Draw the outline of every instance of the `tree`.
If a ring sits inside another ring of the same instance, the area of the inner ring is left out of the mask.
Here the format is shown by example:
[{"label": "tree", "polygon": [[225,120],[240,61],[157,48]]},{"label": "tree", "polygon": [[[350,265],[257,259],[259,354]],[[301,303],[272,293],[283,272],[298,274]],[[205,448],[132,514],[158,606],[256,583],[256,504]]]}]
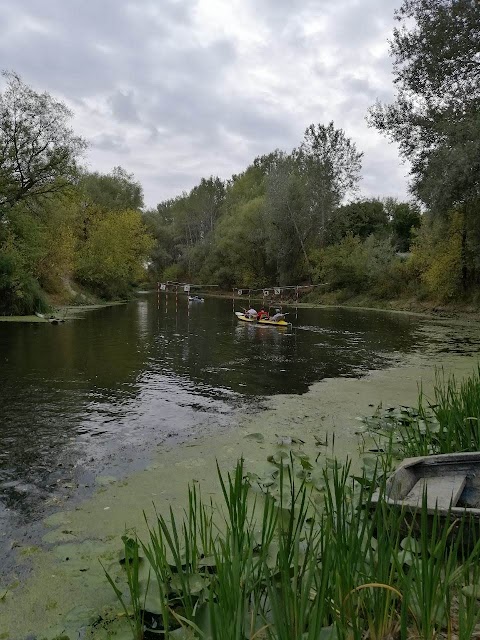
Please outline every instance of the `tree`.
[{"label": "tree", "polygon": [[357,236],[363,240],[373,234],[385,233],[387,231],[389,222],[387,213],[382,202],[378,200],[374,199],[372,200],[359,200],[349,204],[340,207],[336,210],[329,223],[327,229],[327,240],[329,244],[334,244],[339,242],[349,234]]},{"label": "tree", "polygon": [[327,125],[313,124],[306,129],[303,141],[298,152],[299,158],[308,164],[312,164],[316,167],[321,169],[323,174],[328,180],[333,199],[333,204],[338,206],[347,195],[355,192],[359,183],[363,152],[358,152],[354,143],[347,137],[342,129],[335,129],[333,121]]},{"label": "tree", "polygon": [[355,191],[359,178],[362,154],[356,150],[355,144],[331,122],[328,126],[311,124],[306,130],[302,144],[289,155],[279,153],[266,178],[267,197],[265,209],[269,255],[277,259],[277,279],[284,284],[293,279],[308,278],[312,272],[309,256],[309,251],[316,246],[324,243],[326,230],[335,210],[344,198]]},{"label": "tree", "polygon": [[90,234],[87,240],[81,248],[79,252],[76,271],[79,278],[88,285],[94,287],[98,292],[107,297],[123,296],[127,294],[131,285],[137,283],[144,275],[146,262],[154,243],[142,221],[141,214],[133,209],[121,212],[111,211],[102,216],[94,218]]},{"label": "tree", "polygon": [[79,181],[79,188],[86,199],[86,204],[93,204],[103,209],[111,211],[139,210],[144,206],[142,186],[134,178],[133,174],[129,174],[122,167],[117,166],[108,174],[101,174],[98,172],[89,173],[84,171]]},{"label": "tree", "polygon": [[62,103],[57,101],[47,93],[38,93],[24,84],[17,74],[9,72],[3,74],[7,81],[6,89],[0,96],[0,220],[17,203],[28,198],[37,198],[62,191],[72,183],[77,171],[76,160],[86,146],[84,140],[74,134],[67,124],[72,115],[69,109]]},{"label": "tree", "polygon": [[399,202],[393,198],[386,198],[384,202],[384,207],[389,218],[393,234],[393,240],[395,248],[400,252],[408,252],[413,238],[413,232],[421,226],[421,216],[420,209],[415,203],[407,202]]},{"label": "tree", "polygon": [[[376,104],[370,111],[370,123],[399,144],[401,155],[411,162],[412,186],[413,192],[430,207],[444,213],[454,206],[462,206],[479,199],[480,194],[480,3],[476,0],[404,0],[403,5],[394,15],[399,25],[395,30],[389,49],[394,62],[394,79],[397,89],[396,100],[390,105]],[[478,206],[474,207],[478,215]]]}]

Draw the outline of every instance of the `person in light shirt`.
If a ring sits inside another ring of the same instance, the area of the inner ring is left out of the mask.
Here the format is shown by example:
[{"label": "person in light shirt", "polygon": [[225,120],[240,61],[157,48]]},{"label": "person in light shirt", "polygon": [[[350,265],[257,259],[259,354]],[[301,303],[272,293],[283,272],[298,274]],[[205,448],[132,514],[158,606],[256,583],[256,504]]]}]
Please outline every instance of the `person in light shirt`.
[{"label": "person in light shirt", "polygon": [[279,309],[275,309],[276,313],[271,317],[271,320],[276,322],[284,318],[285,316],[285,314],[281,313],[281,310]]}]

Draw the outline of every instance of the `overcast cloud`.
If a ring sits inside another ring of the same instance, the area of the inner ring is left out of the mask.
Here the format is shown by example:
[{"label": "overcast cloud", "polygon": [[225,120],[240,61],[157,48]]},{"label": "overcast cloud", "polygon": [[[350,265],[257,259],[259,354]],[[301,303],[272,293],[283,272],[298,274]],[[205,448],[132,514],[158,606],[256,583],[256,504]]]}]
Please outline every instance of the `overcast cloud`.
[{"label": "overcast cloud", "polygon": [[146,204],[150,206],[192,188],[203,177],[217,175],[224,179],[244,169],[257,156],[278,149],[288,151],[299,145],[308,124],[335,121],[364,153],[361,195],[407,197],[407,166],[400,163],[397,149],[365,124],[366,111],[378,99],[386,102],[394,96],[387,40],[393,28],[393,13],[401,0],[131,0],[0,0],[0,67],[18,72],[35,90],[46,90],[67,103],[75,113],[73,128],[90,142],[85,160],[90,170],[109,171],[118,164],[135,175],[144,187]]}]

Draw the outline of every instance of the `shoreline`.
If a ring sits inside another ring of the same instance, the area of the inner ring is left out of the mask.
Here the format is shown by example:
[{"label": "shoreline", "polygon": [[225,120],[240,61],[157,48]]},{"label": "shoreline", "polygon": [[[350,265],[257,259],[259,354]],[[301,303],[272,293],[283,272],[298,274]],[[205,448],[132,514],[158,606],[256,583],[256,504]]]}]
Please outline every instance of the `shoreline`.
[{"label": "shoreline", "polygon": [[45,318],[34,315],[20,316],[10,316],[0,315],[0,322],[35,323],[50,323],[49,317],[57,319],[61,321],[76,320],[81,319],[85,313],[112,306],[118,306],[129,302],[125,300],[123,301],[112,301],[103,303],[83,305],[64,305],[56,307],[55,313],[45,314]]},{"label": "shoreline", "polygon": [[[464,306],[458,305],[448,306],[431,303],[421,303],[415,300],[404,300],[376,301],[372,299],[352,298],[344,303],[334,302],[304,302],[292,300],[278,301],[279,305],[286,307],[325,309],[339,309],[382,312],[386,313],[410,315],[438,322],[446,321],[463,324],[472,321],[480,321],[480,308],[470,305]],[[100,303],[81,305],[59,305],[55,307],[55,318],[68,311],[67,320],[81,319],[85,312],[101,309],[105,307],[121,305],[132,301],[143,295],[157,294],[157,290],[153,288],[149,290],[138,290],[130,300],[116,300]],[[49,321],[34,315],[22,316],[10,316],[0,315],[0,322],[44,323]],[[212,292],[201,292],[201,286],[199,290],[204,298],[212,298],[232,300],[233,292],[224,291]],[[249,300],[257,302],[264,302],[264,297],[252,296]],[[248,299],[246,296],[235,296],[235,302],[242,301],[246,303]],[[178,295],[188,295],[180,291]]]},{"label": "shoreline", "polygon": [[180,515],[186,503],[188,482],[201,487],[202,495],[214,499],[219,495],[216,462],[223,472],[230,471],[239,457],[244,457],[247,471],[261,472],[269,467],[267,456],[274,452],[278,436],[293,436],[305,440],[305,451],[314,451],[324,458],[332,454],[332,447],[315,446],[315,436],[324,441],[326,434],[336,434],[333,455],[339,458],[352,457],[354,467],[359,464],[358,417],[372,414],[377,406],[416,405],[420,383],[427,397],[431,395],[435,379],[435,366],[442,366],[448,375],[467,376],[478,364],[478,358],[470,355],[434,355],[408,354],[403,362],[386,369],[372,371],[362,378],[330,378],[314,383],[304,395],[286,394],[266,397],[264,409],[254,414],[240,415],[235,425],[215,434],[192,436],[179,444],[165,443],[159,446],[147,468],[133,473],[121,480],[110,479],[99,485],[94,494],[71,509],[59,511],[43,521],[44,535],[42,548],[18,548],[18,562],[31,562],[32,569],[21,585],[11,587],[0,606],[2,625],[0,637],[22,640],[32,632],[42,638],[52,638],[61,634],[74,634],[103,614],[104,607],[118,609],[114,595],[104,576],[99,557],[107,568],[115,564],[125,528],[135,530],[141,536],[145,535],[144,512],[151,521],[154,511],[152,503],[163,513],[171,505],[176,515]]},{"label": "shoreline", "polygon": [[[308,301],[303,302],[292,300],[278,301],[279,306],[305,308],[333,308],[383,312],[397,314],[405,314],[428,319],[434,321],[440,321],[444,320],[451,321],[480,321],[480,307],[472,308],[472,305],[461,306],[461,305],[448,306],[432,303],[421,303],[415,300],[403,300],[396,299],[388,301],[376,301],[372,299],[364,299],[352,298],[344,303],[334,302],[313,302]],[[215,293],[201,292],[202,296],[206,298],[216,298],[232,300],[234,292],[220,291]],[[235,295],[235,302],[241,301],[248,302],[248,297]],[[257,302],[264,302],[264,297],[251,296],[249,300]],[[157,290],[152,290],[153,294]]]}]

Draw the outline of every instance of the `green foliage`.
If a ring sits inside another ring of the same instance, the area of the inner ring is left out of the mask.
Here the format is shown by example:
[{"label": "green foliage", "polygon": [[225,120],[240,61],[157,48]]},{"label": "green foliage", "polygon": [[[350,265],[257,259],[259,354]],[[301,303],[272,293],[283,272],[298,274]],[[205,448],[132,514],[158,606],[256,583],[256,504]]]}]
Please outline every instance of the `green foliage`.
[{"label": "green foliage", "polygon": [[[320,175],[332,195],[332,204],[337,207],[347,195],[356,191],[360,177],[361,163],[363,152],[358,152],[355,143],[347,137],[342,129],[336,129],[332,120],[327,126],[319,124],[308,126],[305,132],[304,139],[299,150],[299,156],[303,164],[309,166],[314,171],[320,169]],[[319,200],[325,196],[317,191],[318,187],[324,190],[324,186],[318,183],[318,173],[316,183],[311,185],[312,204],[318,206]]]},{"label": "green foliage", "polygon": [[461,213],[456,212],[451,214],[447,220],[437,220],[430,217],[426,219],[426,223],[421,227],[414,241],[412,248],[412,266],[431,297],[438,300],[447,301],[459,296],[462,291],[462,236],[464,219]]},{"label": "green foliage", "polygon": [[371,123],[400,145],[400,153],[412,163],[413,188],[417,195],[436,212],[446,211],[452,207],[477,198],[480,190],[480,152],[479,80],[480,4],[475,0],[405,0],[395,16],[400,25],[395,30],[391,45],[397,94],[395,102],[389,105],[377,104],[371,111]]},{"label": "green foliage", "polygon": [[101,174],[97,172],[91,173],[84,172],[81,176],[78,185],[79,191],[83,194],[87,205],[91,204],[108,211],[140,210],[143,206],[143,190],[140,184],[134,178],[132,174],[128,174],[122,167],[115,167],[110,174]]},{"label": "green foliage", "polygon": [[265,251],[265,231],[263,225],[264,197],[259,196],[244,203],[240,201],[222,217],[217,226],[200,272],[203,279],[210,282],[217,283],[226,288],[236,285],[248,287],[261,287],[267,277],[267,269]]},{"label": "green foliage", "polygon": [[384,206],[390,221],[391,228],[393,232],[393,242],[398,252],[408,252],[412,241],[414,231],[420,227],[422,220],[419,207],[415,203],[399,202],[392,198],[387,198],[384,202]]},{"label": "green foliage", "polygon": [[368,280],[368,258],[366,250],[360,238],[349,235],[337,245],[332,245],[317,251],[312,257],[316,265],[315,274],[315,282],[328,284],[330,289],[347,289],[353,293],[361,292],[366,287]]},{"label": "green foliage", "polygon": [[153,239],[149,236],[138,211],[130,210],[121,212],[111,211],[104,215],[94,218],[86,241],[80,249],[77,258],[76,274],[84,282],[93,287],[102,295],[109,297],[117,297],[127,295],[132,284],[142,279],[145,269],[145,262],[153,245]]},{"label": "green foliage", "polygon": [[388,221],[387,213],[382,202],[374,199],[375,200],[361,200],[337,208],[328,224],[326,239],[329,244],[335,244],[339,242],[348,235],[357,236],[363,240],[373,234],[385,234],[388,230]]},{"label": "green foliage", "polygon": [[6,238],[0,239],[0,314],[19,315],[26,315],[37,311],[42,312],[48,310],[48,304],[37,282],[29,272],[27,259],[16,242],[13,234],[8,233]]},{"label": "green foliage", "polygon": [[372,474],[352,478],[349,466],[328,459],[321,466],[292,443],[290,454],[272,456],[272,471],[262,478],[247,472],[241,459],[232,473],[224,476],[219,471],[222,505],[204,502],[196,489],[190,489],[183,523],[175,517],[172,509],[150,526],[146,543],[125,536],[123,562],[133,610],[128,606],[119,581],[109,580],[131,622],[135,639],[159,634],[167,638],[185,637],[217,640],[265,638],[271,640],[299,640],[406,637],[436,638],[441,631],[451,631],[457,614],[454,602],[458,601],[465,619],[460,625],[464,633],[471,633],[480,615],[473,593],[479,576],[480,542],[463,549],[464,521],[446,527],[441,515],[428,509],[425,499],[417,511],[419,527],[401,505],[393,507],[384,500],[386,485],[379,460]]},{"label": "green foliage", "polygon": [[389,445],[399,459],[423,455],[441,454],[457,452],[472,452],[480,450],[480,370],[478,367],[470,376],[460,383],[453,377],[448,378],[441,372],[437,372],[433,398],[428,402],[421,393],[417,407],[413,408],[406,407],[390,408],[384,411],[379,409],[373,417],[363,419],[368,433],[376,435],[379,450]]},{"label": "green foliage", "polygon": [[69,187],[77,172],[76,160],[85,146],[85,142],[68,128],[67,123],[72,114],[64,104],[55,100],[47,93],[38,93],[23,83],[18,74],[4,72],[8,84],[0,99],[0,178],[0,220],[5,217],[16,203],[34,198],[39,198],[63,191]]}]

